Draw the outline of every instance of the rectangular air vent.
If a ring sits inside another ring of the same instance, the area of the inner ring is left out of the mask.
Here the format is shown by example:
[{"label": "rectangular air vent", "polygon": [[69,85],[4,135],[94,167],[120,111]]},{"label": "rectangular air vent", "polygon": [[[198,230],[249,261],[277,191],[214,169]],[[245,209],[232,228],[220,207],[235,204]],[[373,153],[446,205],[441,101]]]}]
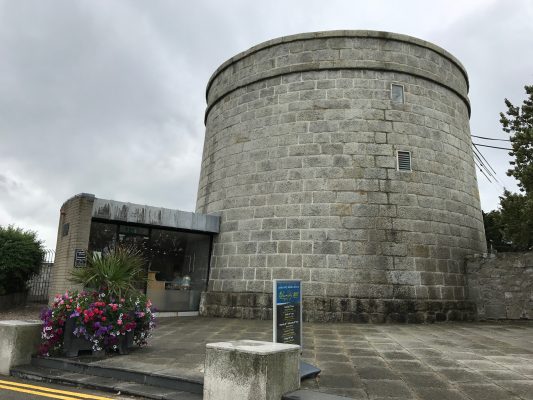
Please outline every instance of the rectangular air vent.
[{"label": "rectangular air vent", "polygon": [[408,151],[398,151],[397,154],[397,160],[398,170],[407,171],[411,171],[411,153]]}]

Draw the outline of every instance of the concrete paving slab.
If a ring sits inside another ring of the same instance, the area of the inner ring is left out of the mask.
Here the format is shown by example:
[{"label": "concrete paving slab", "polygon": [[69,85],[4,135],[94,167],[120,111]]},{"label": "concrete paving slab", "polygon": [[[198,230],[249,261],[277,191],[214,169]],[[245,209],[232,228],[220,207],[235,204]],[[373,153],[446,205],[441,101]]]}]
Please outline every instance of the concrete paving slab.
[{"label": "concrete paving slab", "polygon": [[415,397],[407,384],[401,381],[379,380],[364,380],[365,390],[371,399],[377,397],[398,398],[402,399]]},{"label": "concrete paving slab", "polygon": [[496,384],[507,390],[511,393],[515,393],[523,399],[526,400],[533,400],[533,381],[529,380],[515,380],[497,381],[496,379],[495,384]]},{"label": "concrete paving slab", "polygon": [[449,383],[445,381],[442,377],[435,373],[406,372],[401,374],[402,380],[407,383],[410,387],[429,388],[449,388]]},{"label": "concrete paving slab", "polygon": [[366,367],[364,368],[357,368],[357,372],[360,377],[367,380],[399,380],[401,379],[400,375],[394,372],[390,369],[386,367]]},{"label": "concrete paving slab", "polygon": [[423,400],[470,400],[467,396],[454,389],[427,388],[415,388],[415,392],[418,399]]},{"label": "concrete paving slab", "polygon": [[480,384],[472,385],[462,384],[458,385],[458,389],[462,392],[466,394],[470,399],[475,400],[518,400],[521,398],[516,395],[514,395],[510,392],[500,387],[495,384]]}]

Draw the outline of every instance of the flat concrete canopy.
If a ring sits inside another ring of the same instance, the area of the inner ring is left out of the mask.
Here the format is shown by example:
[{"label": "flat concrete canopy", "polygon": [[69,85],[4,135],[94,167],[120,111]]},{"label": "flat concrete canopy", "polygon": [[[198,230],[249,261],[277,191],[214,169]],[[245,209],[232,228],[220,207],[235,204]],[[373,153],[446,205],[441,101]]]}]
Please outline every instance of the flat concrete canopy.
[{"label": "flat concrete canopy", "polygon": [[[220,217],[215,215],[209,215],[179,210],[164,208],[105,199],[95,198],[92,213],[92,217],[115,221],[150,225],[211,233],[219,233]],[[95,196],[88,194],[81,194],[87,196]]]},{"label": "flat concrete canopy", "polygon": [[[426,325],[377,325],[304,323],[304,343],[303,360],[323,369],[319,381],[309,380],[302,382],[302,389],[310,389],[357,399],[458,399],[462,400],[519,399],[533,399],[533,322],[510,323],[449,323]],[[133,351],[129,355],[86,362],[105,367],[112,367],[166,375],[202,379],[206,343],[246,339],[271,340],[271,321],[187,317],[183,318],[162,318],[148,347]]]}]

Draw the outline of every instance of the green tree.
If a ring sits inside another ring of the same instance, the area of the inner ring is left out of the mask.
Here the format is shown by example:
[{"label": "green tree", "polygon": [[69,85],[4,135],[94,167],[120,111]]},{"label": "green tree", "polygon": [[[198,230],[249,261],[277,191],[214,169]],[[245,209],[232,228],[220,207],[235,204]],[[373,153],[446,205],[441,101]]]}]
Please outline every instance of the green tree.
[{"label": "green tree", "polygon": [[510,163],[513,167],[507,171],[507,175],[512,176],[517,180],[520,191],[529,194],[533,194],[533,85],[524,87],[528,96],[521,107],[514,106],[508,99],[505,99],[505,103],[508,109],[506,113],[500,113],[500,120],[504,131],[510,134],[510,138],[512,150],[509,154],[516,159]]},{"label": "green tree", "polygon": [[489,250],[495,250],[499,252],[511,251],[512,247],[510,242],[504,238],[504,227],[502,223],[502,218],[500,210],[493,210],[488,213],[482,212],[485,231],[486,238],[487,242],[487,246]]},{"label": "green tree", "polygon": [[527,195],[512,193],[506,190],[500,198],[501,218],[504,238],[511,243],[511,251],[525,251],[533,249],[533,197],[531,194]]},{"label": "green tree", "polygon": [[[517,194],[505,190],[500,199],[500,210],[496,229],[502,233],[504,242],[510,243],[510,249],[516,251],[525,251],[533,248],[533,86],[525,86],[525,90],[528,97],[524,101],[521,107],[515,106],[507,99],[504,100],[507,107],[507,113],[500,113],[500,121],[504,131],[510,135],[512,150],[509,154],[515,159],[509,163],[513,166],[507,172],[507,176],[513,176],[517,181],[521,193]],[[489,232],[487,236],[491,235],[495,232]]]},{"label": "green tree", "polygon": [[4,227],[0,226],[0,295],[26,291],[26,284],[31,277],[39,271],[44,255],[44,250],[42,242],[38,239],[36,233],[32,231],[27,231],[11,226]]}]

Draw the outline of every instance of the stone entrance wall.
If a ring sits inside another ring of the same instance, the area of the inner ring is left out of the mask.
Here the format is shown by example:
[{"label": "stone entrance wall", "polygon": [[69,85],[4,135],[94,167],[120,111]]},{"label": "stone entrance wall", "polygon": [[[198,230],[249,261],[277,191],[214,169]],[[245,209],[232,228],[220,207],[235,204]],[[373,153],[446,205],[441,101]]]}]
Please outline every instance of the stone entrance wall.
[{"label": "stone entrance wall", "polygon": [[475,302],[477,306],[478,318],[482,320],[491,319],[533,319],[533,252],[526,253],[500,253],[496,255],[469,257],[466,266],[469,298]]},{"label": "stone entrance wall", "polygon": [[[303,279],[304,302],[310,305],[306,315],[311,320],[405,320],[463,319],[472,317],[472,305],[466,301],[463,257],[486,250],[471,147],[467,74],[460,62],[445,50],[416,38],[384,32],[338,31],[296,35],[265,42],[228,60],[212,75],[207,91],[206,133],[196,212],[221,214],[221,228],[214,244],[208,293],[204,294],[201,311],[206,315],[257,317],[257,306],[272,289],[272,279]],[[411,171],[398,171],[397,151],[411,152]],[[405,102],[391,100],[391,84],[403,86]]]}]

